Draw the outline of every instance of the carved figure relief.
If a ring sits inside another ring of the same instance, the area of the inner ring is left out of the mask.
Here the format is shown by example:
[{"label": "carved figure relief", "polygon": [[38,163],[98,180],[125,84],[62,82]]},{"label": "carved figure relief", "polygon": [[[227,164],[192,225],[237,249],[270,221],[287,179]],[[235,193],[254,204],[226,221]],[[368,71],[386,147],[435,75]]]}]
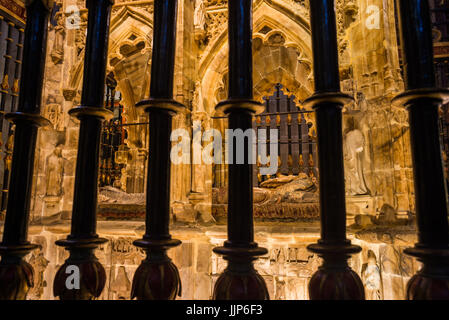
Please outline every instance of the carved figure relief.
[{"label": "carved figure relief", "polygon": [[381,278],[380,269],[377,263],[377,259],[373,251],[369,249],[368,254],[368,259],[367,263],[363,264],[362,269],[362,280],[365,286],[366,296],[367,300],[382,300],[381,285]]},{"label": "carved figure relief", "polygon": [[138,265],[145,256],[143,250],[138,248],[133,245],[133,239],[129,238],[119,238],[116,240],[112,241],[112,259],[114,263],[121,264],[129,264]]},{"label": "carved figure relief", "polygon": [[205,17],[205,8],[203,0],[196,0],[195,3],[194,17],[194,21],[195,33],[202,35],[204,35],[205,29],[205,22],[206,24]]},{"label": "carved figure relief", "polygon": [[57,12],[55,16],[56,23],[57,23],[55,27],[54,28],[55,34],[53,46],[52,50],[50,54],[53,62],[55,64],[59,64],[63,61],[64,55],[64,48],[65,26],[65,16],[63,12]]},{"label": "carved figure relief", "polygon": [[120,266],[118,269],[117,274],[111,285],[111,291],[114,296],[114,299],[119,300],[128,300],[130,296],[131,287],[131,283],[128,277],[126,270],[124,266]]},{"label": "carved figure relief", "polygon": [[63,186],[64,164],[64,160],[62,156],[62,150],[61,146],[57,146],[54,150],[52,154],[47,157],[46,162],[46,175],[47,179],[46,184],[46,196],[54,196],[58,197],[63,195]]},{"label": "carved figure relief", "polygon": [[345,171],[345,182],[348,195],[365,195],[370,193],[366,184],[363,170],[363,158],[365,146],[365,139],[363,133],[358,129],[354,127],[354,118],[349,118],[345,136],[344,137],[344,145]]},{"label": "carved figure relief", "polygon": [[[197,164],[194,163],[192,167],[193,172],[192,191],[199,193],[205,192],[205,168],[201,162]],[[193,138],[193,143],[201,146],[202,130],[203,127],[202,122],[202,118],[200,114],[196,114],[194,117]]]},{"label": "carved figure relief", "polygon": [[87,28],[87,18],[88,20],[87,10],[83,10],[80,15],[80,22],[79,27],[80,28],[76,29],[75,42],[76,47],[78,56],[80,55],[84,48],[86,38]]},{"label": "carved figure relief", "polygon": [[[204,108],[204,103],[202,94],[201,83],[197,80],[192,105],[194,111],[192,115],[193,127],[193,141],[194,145],[202,145],[202,133],[210,127],[208,116]],[[202,193],[206,191],[205,181],[206,175],[206,170],[205,165],[201,163],[196,164],[194,160],[193,170],[193,174],[192,189],[195,192]]]},{"label": "carved figure relief", "polygon": [[37,250],[32,253],[29,263],[33,266],[35,278],[34,279],[34,287],[31,288],[28,294],[28,298],[34,300],[38,300],[42,297],[45,287],[47,287],[47,283],[44,279],[44,273],[49,263],[49,262],[44,256],[42,249],[38,248]]}]

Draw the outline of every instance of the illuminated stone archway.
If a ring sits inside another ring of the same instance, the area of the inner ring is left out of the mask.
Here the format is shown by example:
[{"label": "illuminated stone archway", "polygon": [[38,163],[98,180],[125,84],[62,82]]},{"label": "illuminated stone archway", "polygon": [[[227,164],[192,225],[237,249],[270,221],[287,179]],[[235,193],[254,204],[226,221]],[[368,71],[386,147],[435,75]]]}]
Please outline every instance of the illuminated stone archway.
[{"label": "illuminated stone archway", "polygon": [[[288,7],[284,7],[277,3],[262,1],[257,1],[254,6],[253,22],[254,38],[253,44],[254,58],[254,70],[253,74],[255,98],[259,100],[278,83],[282,83],[296,94],[299,99],[304,99],[312,93],[312,80],[311,72],[312,58],[310,32],[307,21],[308,17],[295,15]],[[220,32],[211,40],[200,56],[197,79],[200,81],[204,107],[209,114],[213,114],[216,103],[226,95],[226,81],[224,77],[227,72],[227,53],[228,49],[227,40],[227,29],[222,26]]]},{"label": "illuminated stone archway", "polygon": [[[307,20],[306,9],[299,15],[291,10],[291,6],[282,5],[278,2],[264,1],[256,1],[254,5],[253,22],[253,60],[254,98],[260,101],[271,93],[276,84],[280,83],[290,91],[296,98],[299,103],[311,95],[313,91],[312,66],[312,54],[310,46],[310,32]],[[214,7],[214,16],[220,19],[219,23],[215,22],[215,31],[205,46],[200,46],[199,63],[197,76],[194,80],[195,84],[195,97],[192,103],[192,121],[201,121],[202,129],[214,128],[220,131],[223,137],[227,121],[214,119],[216,103],[227,98],[228,47],[227,38],[227,25],[223,19],[223,15],[217,14],[218,9]],[[212,203],[213,172],[218,170],[213,165],[197,164],[191,166],[192,174],[192,185],[190,197],[192,203],[200,214],[209,217]],[[219,164],[221,174],[226,177],[226,164]],[[224,178],[223,185],[228,179]]]}]

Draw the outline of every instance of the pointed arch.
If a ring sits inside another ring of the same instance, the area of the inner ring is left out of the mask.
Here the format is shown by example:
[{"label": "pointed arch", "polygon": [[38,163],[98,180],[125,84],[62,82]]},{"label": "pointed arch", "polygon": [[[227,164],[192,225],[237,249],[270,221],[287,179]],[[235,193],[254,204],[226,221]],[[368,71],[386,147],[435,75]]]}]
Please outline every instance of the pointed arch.
[{"label": "pointed arch", "polygon": [[[254,67],[255,98],[259,99],[278,82],[282,83],[292,91],[299,99],[303,99],[312,93],[312,57],[310,28],[307,16],[301,16],[275,1],[265,0],[259,0],[254,4],[253,23],[254,36],[253,49],[255,54]],[[226,80],[222,77],[226,76],[228,59],[227,25],[221,27],[219,35],[208,44],[200,60],[198,71],[198,80],[202,82],[201,89],[205,98],[204,104],[206,111],[210,114],[214,114],[214,107],[218,101],[217,92],[224,92],[226,85]],[[271,38],[276,35],[280,35],[283,39],[281,43],[274,43]],[[263,33],[268,29],[268,33]]]}]

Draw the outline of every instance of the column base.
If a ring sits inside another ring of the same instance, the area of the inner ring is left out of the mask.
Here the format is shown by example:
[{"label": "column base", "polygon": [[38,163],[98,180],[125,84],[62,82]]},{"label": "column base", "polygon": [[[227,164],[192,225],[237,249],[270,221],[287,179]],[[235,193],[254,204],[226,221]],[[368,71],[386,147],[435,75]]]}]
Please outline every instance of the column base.
[{"label": "column base", "polygon": [[422,269],[410,279],[407,285],[407,300],[449,300],[449,249],[437,249],[419,248],[415,247],[404,250],[404,253],[415,257],[424,264],[423,265]]},{"label": "column base", "polygon": [[218,279],[214,287],[213,300],[269,300],[269,293],[265,281],[254,268],[253,262],[257,257],[268,253],[267,249],[258,247],[256,243],[252,243],[247,247],[231,247],[227,241],[224,247],[213,248],[215,253],[223,255],[224,259],[228,261],[228,266]]},{"label": "column base", "polygon": [[351,269],[347,262],[351,254],[359,253],[362,248],[352,245],[348,240],[346,245],[330,245],[318,243],[308,246],[308,250],[317,254],[323,259],[323,263],[318,270],[312,277],[309,283],[309,295],[311,300],[365,300],[365,293],[363,284],[358,274]]},{"label": "column base", "polygon": [[99,245],[108,241],[102,238],[92,238],[90,239],[69,239],[57,241],[57,245],[65,247],[70,253],[69,257],[57,272],[54,280],[53,289],[54,296],[58,297],[62,300],[92,300],[100,296],[105,286],[106,280],[106,273],[104,268],[95,256],[94,251]]},{"label": "column base", "polygon": [[167,250],[180,245],[181,241],[175,239],[159,240],[148,240],[144,239],[135,241],[134,245],[144,249],[148,255],[142,262],[136,271],[133,280],[131,294],[131,299],[146,300],[175,300],[177,296],[182,296],[182,289],[179,271],[167,254]]},{"label": "column base", "polygon": [[32,266],[23,259],[29,252],[37,248],[39,245],[28,244],[13,246],[0,244],[0,254],[2,257],[0,264],[0,300],[25,300],[29,291],[34,285],[34,271]]}]

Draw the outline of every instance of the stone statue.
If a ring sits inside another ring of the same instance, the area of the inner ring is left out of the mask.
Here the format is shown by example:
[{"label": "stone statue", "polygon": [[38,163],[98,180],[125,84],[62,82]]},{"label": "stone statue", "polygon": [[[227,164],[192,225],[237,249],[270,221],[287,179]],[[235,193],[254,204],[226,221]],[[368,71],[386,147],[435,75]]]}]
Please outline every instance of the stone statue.
[{"label": "stone statue", "polygon": [[373,251],[369,249],[368,254],[368,262],[362,265],[362,280],[364,284],[366,291],[366,300],[382,300],[381,289],[381,280],[380,269],[377,263],[377,259]]},{"label": "stone statue", "polygon": [[197,113],[204,112],[205,112],[204,107],[204,103],[202,94],[202,90],[200,81],[197,81],[195,85],[195,90],[193,100],[192,99],[193,108]]},{"label": "stone statue", "polygon": [[[194,163],[192,166],[193,173],[192,186],[192,191],[199,193],[205,192],[205,166],[201,163]],[[192,143],[202,145],[202,127],[203,129],[201,118],[199,114],[194,114],[193,130],[194,134]],[[201,159],[197,159],[200,161],[201,162]]]},{"label": "stone statue", "polygon": [[49,263],[49,261],[45,258],[43,253],[42,248],[39,247],[35,252],[33,252],[29,261],[29,262],[33,267],[35,275],[34,286],[29,290],[28,297],[33,300],[38,300],[42,297],[45,287],[47,287],[47,283],[44,278],[44,273]]},{"label": "stone statue", "polygon": [[77,55],[79,56],[83,50],[85,46],[85,42],[87,33],[87,29],[88,15],[87,10],[84,10],[80,12],[80,19],[79,28],[76,29],[75,40],[75,42],[77,50]]},{"label": "stone statue", "polygon": [[[192,113],[193,129],[193,138],[192,143],[200,145],[203,147],[202,138],[203,130],[208,130],[209,126],[208,122],[208,116],[206,112],[205,112],[203,99],[201,86],[201,82],[197,81],[195,85],[195,90],[193,99],[192,103],[194,112]],[[205,185],[206,169],[204,163],[194,163],[192,167],[193,173],[192,190],[195,192],[201,193],[205,192]]]},{"label": "stone statue", "polygon": [[204,32],[205,30],[205,9],[203,0],[196,0],[195,2],[194,19],[194,23],[195,31],[198,32]]},{"label": "stone statue", "polygon": [[64,48],[65,26],[65,16],[63,12],[57,12],[55,16],[55,19],[57,23],[55,27],[54,26],[55,34],[53,46],[51,53],[51,57],[54,64],[58,64],[61,63],[64,57]]},{"label": "stone statue", "polygon": [[117,276],[114,280],[111,285],[111,290],[114,294],[115,295],[115,299],[120,300],[125,300],[129,298],[130,293],[131,289],[131,285],[130,280],[129,280],[124,266],[119,266]]},{"label": "stone statue", "polygon": [[369,191],[365,181],[363,170],[363,155],[365,144],[365,139],[361,131],[355,128],[353,124],[354,119],[352,119],[350,127],[345,135],[344,144],[344,153],[346,166],[345,167],[345,180],[347,192],[350,195],[364,195],[369,194]]},{"label": "stone statue", "polygon": [[54,150],[52,154],[47,157],[46,162],[46,166],[47,170],[46,175],[47,179],[46,184],[46,196],[53,196],[60,197],[63,193],[63,188],[64,160],[62,156],[62,150],[61,146],[57,146]]},{"label": "stone statue", "polygon": [[364,93],[360,92],[357,92],[356,97],[357,110],[358,110],[363,112],[368,110],[368,106]]}]

